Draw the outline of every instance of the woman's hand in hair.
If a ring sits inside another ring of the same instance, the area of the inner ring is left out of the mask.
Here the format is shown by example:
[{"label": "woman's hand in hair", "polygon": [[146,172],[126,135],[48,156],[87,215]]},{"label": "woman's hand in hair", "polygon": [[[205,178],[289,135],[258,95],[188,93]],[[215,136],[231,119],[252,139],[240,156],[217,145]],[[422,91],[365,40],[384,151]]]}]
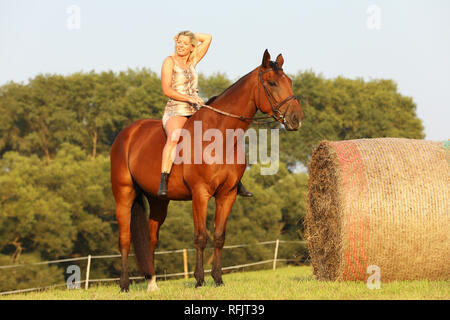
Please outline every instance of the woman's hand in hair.
[{"label": "woman's hand in hair", "polygon": [[212,39],[212,35],[208,34],[196,33],[195,35],[198,41],[202,42],[198,45],[197,50],[195,65],[205,56],[210,46]]}]

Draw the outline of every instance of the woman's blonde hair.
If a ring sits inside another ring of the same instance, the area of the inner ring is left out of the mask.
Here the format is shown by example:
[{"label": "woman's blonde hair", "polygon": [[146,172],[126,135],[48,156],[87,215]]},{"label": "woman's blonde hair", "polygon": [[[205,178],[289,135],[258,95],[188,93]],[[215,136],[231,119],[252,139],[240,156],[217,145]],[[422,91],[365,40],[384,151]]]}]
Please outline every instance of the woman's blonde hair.
[{"label": "woman's blonde hair", "polygon": [[190,39],[192,47],[193,45],[193,50],[190,54],[188,58],[188,62],[191,62],[195,60],[197,51],[198,41],[194,33],[188,30],[184,31],[182,31],[177,34],[174,38],[175,41],[177,41],[179,36],[183,35],[184,36],[188,36]]}]

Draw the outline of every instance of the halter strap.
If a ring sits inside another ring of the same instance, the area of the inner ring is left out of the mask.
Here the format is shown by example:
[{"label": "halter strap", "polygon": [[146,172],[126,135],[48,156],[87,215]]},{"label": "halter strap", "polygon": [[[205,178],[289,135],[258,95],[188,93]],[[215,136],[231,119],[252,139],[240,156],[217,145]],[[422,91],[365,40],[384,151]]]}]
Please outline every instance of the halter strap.
[{"label": "halter strap", "polygon": [[[258,84],[258,95],[259,105],[261,105],[260,92],[259,84],[261,83],[264,89],[267,98],[270,104],[273,114],[272,116],[278,123],[280,119],[283,123],[284,121],[284,114],[281,113],[279,109],[280,109],[282,105],[291,100],[296,99],[297,101],[297,97],[294,95],[292,95],[277,103],[275,99],[270,91],[266,86],[262,77],[262,75],[271,71],[273,71],[273,68],[268,69],[263,71],[260,66],[258,75],[259,79]],[[283,71],[282,67],[277,69]],[[278,119],[277,117],[278,114]]]},{"label": "halter strap", "polygon": [[[205,104],[203,105],[199,105],[199,107],[204,107],[214,111],[218,113],[238,119],[242,121],[251,122],[258,124],[268,124],[274,121],[259,122],[260,119],[264,119],[273,118],[277,122],[284,121],[284,115],[280,111],[281,106],[289,101],[297,98],[294,94],[277,103],[276,100],[266,86],[262,77],[263,74],[273,71],[273,68],[268,69],[263,71],[259,66],[258,79],[258,104],[261,105],[260,90],[260,84],[262,84],[267,98],[271,106],[273,114],[271,115],[256,118],[254,117],[251,118],[240,115],[236,115],[222,110],[217,109],[211,106]],[[280,67],[278,70],[282,70]]]}]

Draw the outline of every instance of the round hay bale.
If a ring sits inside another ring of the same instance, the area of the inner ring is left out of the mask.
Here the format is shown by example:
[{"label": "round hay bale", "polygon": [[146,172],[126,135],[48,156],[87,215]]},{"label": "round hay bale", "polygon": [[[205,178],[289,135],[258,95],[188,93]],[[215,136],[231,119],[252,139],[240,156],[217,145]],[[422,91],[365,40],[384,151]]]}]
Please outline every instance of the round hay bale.
[{"label": "round hay bale", "polygon": [[448,203],[450,179],[448,143],[406,139],[382,138],[330,142],[322,141],[312,156],[309,168],[308,212],[306,218],[306,230],[311,260],[316,277],[325,280],[368,280],[368,266],[374,265],[380,268],[381,281],[423,279],[450,279],[450,224]]}]

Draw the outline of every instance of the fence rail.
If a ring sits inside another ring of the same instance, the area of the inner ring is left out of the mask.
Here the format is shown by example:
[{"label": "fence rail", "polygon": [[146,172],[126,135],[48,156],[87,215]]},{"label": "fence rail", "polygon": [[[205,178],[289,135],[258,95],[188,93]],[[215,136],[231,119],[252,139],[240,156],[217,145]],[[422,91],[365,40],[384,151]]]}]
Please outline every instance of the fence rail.
[{"label": "fence rail", "polygon": [[[84,283],[86,291],[88,289],[89,283],[98,282],[118,281],[121,278],[89,279],[91,260],[96,259],[118,258],[122,255],[117,254],[115,255],[98,255],[96,256],[90,255],[82,257],[45,261],[27,264],[21,264],[0,266],[0,269],[7,269],[25,267],[37,265],[51,264],[74,261],[87,260],[86,279],[81,281],[73,282],[71,284],[80,285]],[[248,247],[256,245],[264,245],[275,244],[274,254],[274,258],[268,260],[253,262],[245,264],[223,267],[222,270],[229,270],[258,265],[272,263],[272,269],[275,270],[277,262],[284,262],[297,261],[294,259],[278,259],[278,251],[280,243],[293,243],[306,244],[306,241],[278,240],[268,241],[250,244],[245,244],[224,246],[224,249],[230,249]],[[186,279],[195,272],[187,270],[187,252],[196,250],[191,248],[188,249],[180,249],[165,251],[159,251],[155,252],[155,255],[161,254],[178,253],[183,253],[184,271],[179,273],[166,274],[162,275],[156,275],[156,278],[163,278],[180,276],[184,276]],[[0,292],[0,295],[29,292],[59,287],[67,286],[67,284],[59,284],[43,287]],[[143,277],[130,277],[129,280],[140,280],[145,278]],[[212,270],[205,270],[205,273],[209,273]],[[130,254],[130,256],[134,256],[134,254]]]}]

